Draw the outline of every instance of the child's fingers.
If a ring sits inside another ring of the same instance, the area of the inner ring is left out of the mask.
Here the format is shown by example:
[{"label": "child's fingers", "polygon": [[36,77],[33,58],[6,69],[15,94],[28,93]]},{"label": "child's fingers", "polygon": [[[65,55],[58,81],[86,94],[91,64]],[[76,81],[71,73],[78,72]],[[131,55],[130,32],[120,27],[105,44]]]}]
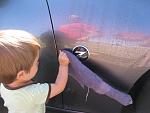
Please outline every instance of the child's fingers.
[{"label": "child's fingers", "polygon": [[62,55],[66,55],[66,53],[60,50],[59,49],[59,53]]},{"label": "child's fingers", "polygon": [[64,58],[68,56],[64,53],[64,52],[60,50],[59,53],[60,51],[59,56],[60,58]]},{"label": "child's fingers", "polygon": [[67,54],[65,52],[61,51],[60,52],[59,57],[64,59],[68,59]]},{"label": "child's fingers", "polygon": [[61,50],[59,50],[59,55],[61,52]]}]

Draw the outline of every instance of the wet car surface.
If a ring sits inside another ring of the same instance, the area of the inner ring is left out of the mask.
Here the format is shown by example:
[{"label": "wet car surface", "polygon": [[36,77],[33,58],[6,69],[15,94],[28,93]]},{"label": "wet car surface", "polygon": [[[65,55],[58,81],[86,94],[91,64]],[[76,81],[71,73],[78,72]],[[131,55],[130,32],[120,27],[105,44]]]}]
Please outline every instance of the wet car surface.
[{"label": "wet car surface", "polygon": [[89,58],[81,62],[89,68],[105,81],[117,89],[129,94],[133,97],[134,101],[133,105],[125,107],[114,100],[106,96],[97,94],[91,89],[87,101],[85,101],[88,88],[83,89],[73,78],[69,77],[68,84],[64,92],[51,100],[47,105],[47,113],[73,113],[77,112],[98,113],[148,113],[149,109],[148,105],[150,102],[148,98],[149,90],[149,79],[150,57],[150,33],[149,35],[150,25],[149,6],[150,2],[147,0],[143,1],[129,0],[126,1],[122,0],[97,0],[93,1],[89,0],[78,0],[74,1],[70,0],[42,0],[44,1],[36,0],[21,0],[23,1],[15,0],[14,1],[8,0],[0,2],[0,11],[1,15],[0,22],[0,29],[19,29],[26,30],[32,33],[45,43],[46,48],[42,48],[40,60],[40,69],[35,79],[37,82],[54,82],[56,77],[58,68],[57,53],[58,49],[63,49],[65,48],[73,50],[74,47],[83,45],[89,50]]}]

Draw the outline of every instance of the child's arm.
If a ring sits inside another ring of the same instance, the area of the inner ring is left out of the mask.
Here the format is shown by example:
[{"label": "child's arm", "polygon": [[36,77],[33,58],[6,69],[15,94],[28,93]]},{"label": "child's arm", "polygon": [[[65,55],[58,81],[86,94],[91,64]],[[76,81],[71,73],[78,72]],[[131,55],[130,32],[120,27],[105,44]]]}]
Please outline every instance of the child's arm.
[{"label": "child's arm", "polygon": [[66,54],[65,53],[60,51],[59,58],[59,70],[55,83],[49,85],[51,85],[51,91],[49,97],[50,98],[51,98],[57,95],[62,92],[65,88],[68,78],[68,68],[69,60]]}]

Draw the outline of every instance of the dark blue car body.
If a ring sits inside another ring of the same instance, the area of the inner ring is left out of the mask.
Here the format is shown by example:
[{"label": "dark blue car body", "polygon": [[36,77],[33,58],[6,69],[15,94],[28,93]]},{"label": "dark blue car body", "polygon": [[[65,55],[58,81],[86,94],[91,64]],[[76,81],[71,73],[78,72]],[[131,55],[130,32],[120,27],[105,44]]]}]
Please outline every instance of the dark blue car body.
[{"label": "dark blue car body", "polygon": [[[72,50],[76,47],[81,45],[87,48],[89,52],[88,59],[82,61],[84,64],[108,83],[117,89],[130,94],[133,99],[133,105],[125,107],[114,100],[106,96],[97,94],[91,89],[86,102],[87,88],[83,89],[73,78],[69,77],[67,87],[63,93],[51,99],[47,104],[47,113],[149,113],[150,109],[147,105],[150,104],[150,99],[148,98],[150,85],[149,84],[150,52],[150,15],[149,17],[150,9],[150,2],[146,0],[141,1],[137,0],[61,0],[0,0],[0,30],[7,29],[18,29],[25,30],[33,34],[39,38],[45,43],[46,47],[41,50],[40,63],[39,71],[34,80],[42,83],[46,82],[51,83],[55,81],[57,75],[58,67],[57,54],[59,49],[63,49],[66,48]],[[3,102],[1,98],[0,112],[3,113],[7,112],[7,109],[3,107]]]}]

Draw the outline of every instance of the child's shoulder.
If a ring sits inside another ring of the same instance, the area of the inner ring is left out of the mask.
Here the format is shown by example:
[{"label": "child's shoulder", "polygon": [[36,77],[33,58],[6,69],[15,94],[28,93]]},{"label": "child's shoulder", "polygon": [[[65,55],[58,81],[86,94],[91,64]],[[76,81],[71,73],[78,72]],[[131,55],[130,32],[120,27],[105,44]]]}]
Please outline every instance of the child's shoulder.
[{"label": "child's shoulder", "polygon": [[0,90],[2,87],[2,90],[5,89],[9,91],[14,91],[12,92],[18,91],[27,90],[28,91],[32,90],[36,90],[49,87],[49,84],[47,83],[37,83],[33,82],[33,83],[23,85],[18,87],[13,87],[15,88],[9,87],[9,86],[5,84],[1,84],[0,86]]},{"label": "child's shoulder", "polygon": [[22,88],[27,89],[31,90],[30,89],[36,90],[37,89],[41,89],[49,87],[49,84],[47,83],[33,83],[28,85]]}]

